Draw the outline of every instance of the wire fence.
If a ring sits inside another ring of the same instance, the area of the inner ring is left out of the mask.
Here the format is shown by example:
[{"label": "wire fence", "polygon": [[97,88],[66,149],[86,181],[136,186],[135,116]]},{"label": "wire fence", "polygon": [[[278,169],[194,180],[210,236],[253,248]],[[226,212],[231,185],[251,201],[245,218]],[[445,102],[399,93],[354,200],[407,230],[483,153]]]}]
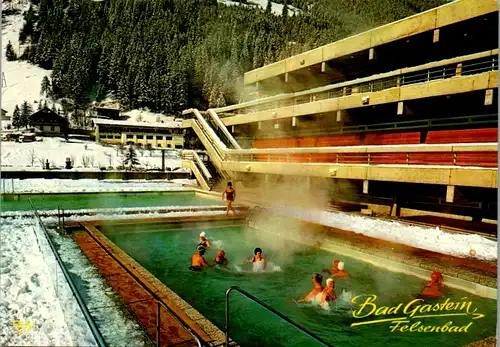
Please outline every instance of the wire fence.
[{"label": "wire fence", "polygon": [[[29,200],[36,220],[36,225],[34,229],[37,242],[45,263],[48,267],[55,293],[66,319],[67,325],[71,335],[75,341],[86,341],[89,345],[102,347],[106,347],[107,345],[97,326],[89,312],[84,300],[78,291],[57,250],[43,222],[31,200]],[[78,324],[76,321],[86,321],[89,326]],[[87,334],[90,328],[92,335]]]}]

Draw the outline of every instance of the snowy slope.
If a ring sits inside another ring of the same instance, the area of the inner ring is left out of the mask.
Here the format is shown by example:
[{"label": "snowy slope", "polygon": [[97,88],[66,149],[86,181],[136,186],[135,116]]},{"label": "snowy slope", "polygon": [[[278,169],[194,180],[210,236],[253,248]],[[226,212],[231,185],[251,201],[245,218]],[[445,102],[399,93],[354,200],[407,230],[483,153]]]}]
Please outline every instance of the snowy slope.
[{"label": "snowy slope", "polygon": [[[40,93],[41,82],[44,76],[50,76],[51,71],[35,66],[23,61],[7,61],[5,57],[6,47],[10,40],[17,54],[23,51],[23,47],[19,43],[18,37],[23,25],[24,21],[22,14],[7,17],[7,22],[2,29],[2,72],[4,73],[6,85],[2,82],[2,94],[1,107],[8,112],[7,115],[12,116],[16,104],[20,106],[25,100],[35,109],[37,109],[37,102],[42,99]],[[23,11],[29,8],[27,1],[24,5],[20,6]],[[50,108],[52,104],[49,100],[48,104]],[[3,121],[3,127],[7,123]],[[60,107],[57,103],[55,107]]]}]

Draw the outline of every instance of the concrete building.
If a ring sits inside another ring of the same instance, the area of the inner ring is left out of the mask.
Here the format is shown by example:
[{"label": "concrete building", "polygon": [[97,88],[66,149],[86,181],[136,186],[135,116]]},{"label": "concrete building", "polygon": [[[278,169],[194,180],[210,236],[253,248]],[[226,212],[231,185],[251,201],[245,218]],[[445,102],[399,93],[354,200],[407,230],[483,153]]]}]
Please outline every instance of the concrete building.
[{"label": "concrete building", "polygon": [[392,213],[399,214],[402,208],[471,216],[476,219],[497,219],[498,86],[498,3],[492,0],[458,0],[440,7],[374,29],[245,73],[246,101],[240,104],[208,110],[203,114],[195,110],[185,110],[184,115],[194,115],[183,124],[196,133],[210,155],[221,177],[243,182],[281,182],[301,180],[312,187],[318,182],[326,180],[336,198],[389,207]]},{"label": "concrete building", "polygon": [[93,122],[95,130],[95,137],[97,142],[113,144],[134,145],[155,148],[165,148],[180,149],[184,148],[184,139],[182,126],[182,122],[178,121],[172,121],[160,123],[152,123],[114,120],[95,118]]}]

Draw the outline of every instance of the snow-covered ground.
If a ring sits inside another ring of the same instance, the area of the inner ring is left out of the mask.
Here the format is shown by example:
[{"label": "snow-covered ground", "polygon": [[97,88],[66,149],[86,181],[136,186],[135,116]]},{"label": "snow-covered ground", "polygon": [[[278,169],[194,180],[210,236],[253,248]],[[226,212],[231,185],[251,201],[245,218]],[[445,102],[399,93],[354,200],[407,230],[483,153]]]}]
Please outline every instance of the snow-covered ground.
[{"label": "snow-covered ground", "polygon": [[[0,182],[0,191],[7,193],[60,193],[83,192],[89,193],[106,192],[133,192],[156,191],[179,191],[188,190],[191,188],[185,187],[178,183],[161,180],[135,180],[131,181],[113,180],[82,179],[78,180],[64,179],[27,179],[23,180],[17,179],[2,179]],[[185,180],[188,181],[196,181],[194,180]]]},{"label": "snow-covered ground", "polygon": [[48,245],[44,243],[39,226],[32,217],[8,221],[3,219],[0,228],[1,241],[0,284],[0,346],[56,346],[60,345],[73,346],[97,346],[87,326],[83,316],[72,296],[70,289],[62,280],[62,274],[58,279],[56,269],[55,258],[49,259],[51,255]]},{"label": "snow-covered ground", "polygon": [[[42,141],[38,141],[29,143],[22,143],[10,141],[1,143],[1,162],[2,168],[29,169],[42,168],[42,165],[48,158],[51,168],[65,168],[66,158],[71,158],[75,169],[85,169],[85,164],[88,169],[93,168],[98,170],[101,167],[116,167],[122,165],[123,160],[123,156],[118,150],[117,146],[111,145],[106,146],[96,142],[70,139],[67,141],[62,138],[41,137]],[[140,165],[137,166],[151,169],[156,168],[161,168],[162,164],[162,155],[161,151],[153,150],[150,152],[146,149],[137,149],[136,152]],[[171,150],[166,153],[166,159],[165,166],[171,169],[181,168],[181,161],[179,152],[175,150]]]},{"label": "snow-covered ground", "polygon": [[[283,10],[283,5],[277,3],[271,2],[272,8],[272,13],[276,15],[281,15]],[[249,0],[248,3],[251,4],[258,5],[261,9],[266,9],[267,5],[267,0]],[[224,4],[227,5],[238,5],[247,6],[249,5],[243,4],[240,3],[240,2],[228,0],[219,0],[219,2]],[[291,16],[295,13],[296,13],[300,10],[292,6],[288,5],[289,11],[289,16]]]},{"label": "snow-covered ground", "polygon": [[441,230],[437,227],[433,229],[415,226],[411,226],[395,221],[390,221],[339,212],[332,212],[299,208],[287,207],[273,207],[273,209],[279,212],[308,221],[344,230],[348,230],[353,232],[388,241],[427,250],[459,257],[470,257],[470,251],[474,249],[476,259],[491,260],[497,260],[498,256],[497,249],[497,242],[478,235],[451,234]]}]

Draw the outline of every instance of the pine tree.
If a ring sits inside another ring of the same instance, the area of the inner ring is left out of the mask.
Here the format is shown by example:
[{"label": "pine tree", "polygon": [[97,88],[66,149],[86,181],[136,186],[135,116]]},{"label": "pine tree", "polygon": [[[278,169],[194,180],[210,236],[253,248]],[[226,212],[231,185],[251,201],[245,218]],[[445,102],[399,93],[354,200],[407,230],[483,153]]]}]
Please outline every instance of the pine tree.
[{"label": "pine tree", "polygon": [[272,4],[270,0],[268,0],[265,12],[268,14],[271,14],[272,10]]},{"label": "pine tree", "polygon": [[132,169],[135,165],[139,165],[139,160],[138,160],[136,151],[134,147],[135,146],[129,146],[124,155],[124,159],[123,162],[124,166],[129,165],[129,170],[133,170]]},{"label": "pine tree", "polygon": [[16,54],[13,48],[11,41],[8,41],[8,43],[6,47],[6,57],[7,61],[14,61],[18,59]]},{"label": "pine tree", "polygon": [[39,100],[38,104],[37,111],[41,110],[43,105],[41,100]]},{"label": "pine tree", "polygon": [[20,127],[28,127],[28,126],[30,122],[30,118],[32,111],[31,105],[29,105],[27,101],[24,101],[21,108],[20,123]]},{"label": "pine tree", "polygon": [[12,116],[12,126],[18,129],[21,127],[21,114],[18,105],[16,105]]},{"label": "pine tree", "polygon": [[49,79],[48,76],[44,76],[42,80],[41,85],[40,95],[44,96],[45,97],[49,97],[51,94],[51,84]]},{"label": "pine tree", "polygon": [[46,99],[45,101],[44,99],[43,108],[48,108],[48,104]]}]

